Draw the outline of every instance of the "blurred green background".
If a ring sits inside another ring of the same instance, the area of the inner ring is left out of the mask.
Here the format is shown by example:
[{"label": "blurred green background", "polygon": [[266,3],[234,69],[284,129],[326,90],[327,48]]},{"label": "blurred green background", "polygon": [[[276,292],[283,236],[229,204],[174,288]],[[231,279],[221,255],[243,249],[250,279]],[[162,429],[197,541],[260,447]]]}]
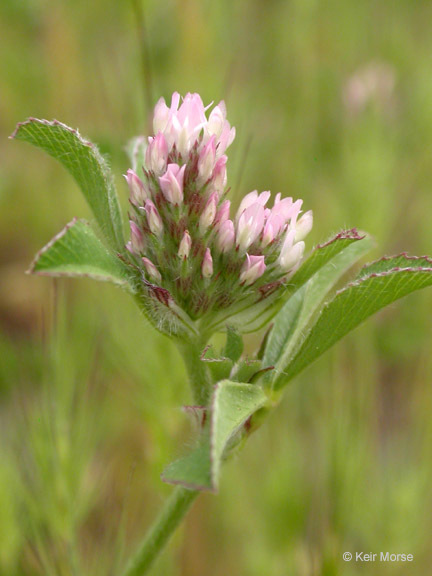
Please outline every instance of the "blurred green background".
[{"label": "blurred green background", "polygon": [[[430,1],[256,0],[105,1],[3,0],[0,5],[0,452],[0,572],[2,576],[100,576],[115,575],[172,488],[162,484],[158,474],[190,438],[189,423],[178,407],[190,401],[183,367],[175,348],[142,320],[129,297],[115,288],[86,281],[55,281],[23,275],[36,252],[73,216],[91,216],[72,178],[56,163],[28,145],[6,140],[17,122],[29,116],[60,120],[79,129],[110,157],[123,207],[127,207],[125,143],[133,136],[148,132],[148,120],[155,101],[174,92],[199,91],[205,103],[226,99],[230,123],[237,127],[237,137],[229,152],[229,183],[235,201],[254,188],[300,197],[316,217],[308,248],[344,227],[358,226],[376,236],[376,256],[406,251],[415,254],[432,253],[432,5]],[[286,576],[379,574],[425,575],[432,563],[432,418],[432,294],[425,291],[396,304],[357,330],[295,381],[278,409],[240,455],[225,467],[219,496],[202,496],[152,574],[168,576]],[[413,553],[414,564],[343,563],[343,551]],[[249,350],[255,349],[256,339],[248,338]]]}]

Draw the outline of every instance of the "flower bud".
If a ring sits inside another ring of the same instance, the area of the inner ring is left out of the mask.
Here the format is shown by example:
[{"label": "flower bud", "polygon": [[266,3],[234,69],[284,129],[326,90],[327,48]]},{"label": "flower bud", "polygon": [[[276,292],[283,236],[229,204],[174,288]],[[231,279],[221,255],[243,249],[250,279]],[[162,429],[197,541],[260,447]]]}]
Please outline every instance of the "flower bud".
[{"label": "flower bud", "polygon": [[213,262],[210,250],[211,249],[207,248],[204,257],[201,268],[203,277],[206,278],[210,278],[213,274]]},{"label": "flower bud", "polygon": [[304,242],[299,242],[295,244],[294,243],[296,232],[295,228],[290,228],[285,237],[280,254],[278,261],[280,268],[285,272],[289,271],[300,261],[302,257],[304,252],[305,246]]},{"label": "flower bud", "polygon": [[131,244],[132,252],[137,254],[143,251],[145,246],[144,241],[143,233],[134,221],[130,220],[131,240]]},{"label": "flower bud", "polygon": [[214,135],[218,138],[221,136],[226,119],[226,106],[224,101],[221,101],[218,105],[214,107],[209,116],[207,127],[207,130],[210,135]]},{"label": "flower bud", "polygon": [[[163,132],[166,128],[169,121],[171,117],[171,111],[167,106],[165,102],[164,98],[160,98],[156,105],[154,111],[153,124],[153,128],[155,135],[159,132]],[[178,94],[174,92],[173,97],[174,100],[174,94]]]},{"label": "flower bud", "polygon": [[204,234],[214,221],[216,214],[217,210],[218,196],[216,192],[213,192],[210,196],[202,213],[200,217],[199,224],[199,229],[201,234]]},{"label": "flower bud", "polygon": [[209,135],[215,135],[218,142],[218,145],[216,151],[216,156],[222,155],[235,138],[235,129],[230,127],[229,123],[226,119],[226,107],[224,101],[221,101],[212,111],[209,116],[205,131]]},{"label": "flower bud", "polygon": [[192,244],[192,240],[190,235],[188,231],[186,229],[183,236],[179,247],[178,254],[179,258],[184,259],[186,259],[189,255]]},{"label": "flower bud", "polygon": [[257,279],[263,275],[266,269],[265,260],[265,256],[252,255],[246,254],[246,259],[241,270],[240,277],[240,282],[248,286],[254,283]]},{"label": "flower bud", "polygon": [[230,207],[230,201],[228,200],[224,200],[217,211],[214,223],[215,225],[220,227],[229,217]]},{"label": "flower bud", "polygon": [[263,236],[261,246],[264,248],[278,237],[282,229],[285,224],[285,221],[281,215],[271,212],[266,221],[263,232]]},{"label": "flower bud", "polygon": [[224,191],[227,181],[226,167],[227,157],[222,155],[216,162],[214,166],[212,179],[211,183],[214,190],[221,193]]},{"label": "flower bud", "polygon": [[296,229],[295,242],[303,240],[308,234],[311,230],[313,225],[313,214],[311,210],[302,215],[296,224]]},{"label": "flower bud", "polygon": [[156,176],[159,176],[165,172],[168,154],[168,146],[164,135],[160,132],[153,138],[149,138],[149,143],[146,152],[146,165],[148,169],[153,171]]},{"label": "flower bud", "polygon": [[144,206],[145,200],[149,198],[149,194],[146,190],[142,181],[133,170],[129,169],[126,175],[124,175],[130,190],[130,198],[132,203],[136,206]]},{"label": "flower bud", "polygon": [[218,230],[217,241],[217,245],[220,251],[224,253],[232,249],[234,245],[235,240],[235,236],[234,223],[230,220],[225,220],[220,226]]},{"label": "flower bud", "polygon": [[148,274],[149,278],[156,282],[160,283],[162,279],[161,275],[154,264],[148,258],[144,257],[142,257],[142,262],[144,265],[147,274]]},{"label": "flower bud", "polygon": [[147,200],[145,204],[145,210],[147,218],[148,225],[152,233],[159,237],[162,235],[163,229],[163,225],[162,220],[156,207],[151,200]]},{"label": "flower bud", "polygon": [[177,164],[168,164],[166,173],[158,179],[163,193],[167,201],[175,205],[179,205],[183,200],[183,184],[186,165],[184,165],[180,168]]},{"label": "flower bud", "polygon": [[198,174],[197,185],[203,185],[211,177],[213,170],[215,166],[216,146],[216,137],[213,135],[208,142],[202,149],[199,156],[198,161]]}]

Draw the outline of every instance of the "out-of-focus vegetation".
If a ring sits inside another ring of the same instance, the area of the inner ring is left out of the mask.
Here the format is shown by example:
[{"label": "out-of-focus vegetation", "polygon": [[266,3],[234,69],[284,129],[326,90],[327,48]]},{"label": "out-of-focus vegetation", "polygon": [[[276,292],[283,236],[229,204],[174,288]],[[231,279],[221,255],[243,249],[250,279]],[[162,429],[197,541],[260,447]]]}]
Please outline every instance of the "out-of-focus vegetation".
[{"label": "out-of-focus vegetation", "polygon": [[[197,90],[206,102],[224,98],[238,135],[230,150],[229,181],[235,199],[255,188],[303,198],[307,209],[313,208],[316,222],[308,247],[344,227],[358,226],[372,233],[377,241],[376,255],[406,250],[415,254],[432,253],[432,66],[431,3],[425,0],[384,2],[342,0],[142,1],[150,65],[144,76],[135,2],[28,0],[2,0],[0,7],[0,326],[0,443],[0,574],[6,576],[105,576],[117,570],[171,489],[158,480],[163,465],[179,452],[190,431],[179,406],[190,401],[183,367],[174,346],[143,322],[129,297],[115,288],[84,281],[54,281],[23,275],[35,252],[74,216],[90,216],[73,180],[53,161],[29,146],[6,140],[16,122],[30,116],[58,119],[80,130],[110,156],[124,209],[128,192],[121,176],[129,166],[123,147],[133,135],[147,132],[149,114],[158,96]],[[432,295],[425,290],[388,309],[336,347],[291,385],[280,408],[252,439],[239,458],[226,466],[219,496],[203,496],[152,573],[177,576],[262,576],[359,574],[426,574],[431,563],[432,391]],[[416,562],[405,565],[343,563],[343,551],[413,553]]]}]

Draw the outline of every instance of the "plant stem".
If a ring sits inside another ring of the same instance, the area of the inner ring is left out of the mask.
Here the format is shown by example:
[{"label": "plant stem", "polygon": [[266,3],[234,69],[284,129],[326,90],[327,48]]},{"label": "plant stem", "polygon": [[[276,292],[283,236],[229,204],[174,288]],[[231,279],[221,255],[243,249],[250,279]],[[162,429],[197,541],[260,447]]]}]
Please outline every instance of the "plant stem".
[{"label": "plant stem", "polygon": [[177,527],[184,517],[193,502],[199,493],[198,491],[188,490],[182,487],[176,487],[164,506],[158,518],[149,531],[137,552],[127,566],[122,576],[144,576],[162,550]]},{"label": "plant stem", "polygon": [[205,343],[204,339],[195,341],[186,340],[184,341],[178,341],[178,347],[183,357],[188,374],[191,387],[195,403],[198,405],[207,406],[210,397],[212,383],[206,363],[201,358]]}]

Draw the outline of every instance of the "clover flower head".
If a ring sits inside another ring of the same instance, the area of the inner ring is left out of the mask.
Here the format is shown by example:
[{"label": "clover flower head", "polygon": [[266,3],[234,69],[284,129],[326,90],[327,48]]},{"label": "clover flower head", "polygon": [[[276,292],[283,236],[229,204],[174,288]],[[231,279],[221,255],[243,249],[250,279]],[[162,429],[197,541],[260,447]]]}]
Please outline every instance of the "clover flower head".
[{"label": "clover flower head", "polygon": [[209,323],[216,327],[215,318],[222,318],[229,323],[230,314],[235,315],[239,307],[247,308],[277,293],[301,263],[305,247],[304,239],[313,226],[312,211],[300,216],[302,201],[277,195],[269,208],[271,192],[252,191],[243,198],[235,215],[230,215],[230,201],[225,198],[227,156],[225,152],[234,140],[235,132],[227,120],[225,102],[221,102],[208,113],[199,94],[188,94],[181,100],[179,93],[173,93],[170,106],[161,98],[156,105],[153,120],[154,136],[150,137],[143,157],[144,165],[128,171],[125,177],[130,191],[130,222],[131,238],[127,245],[131,265],[136,271],[137,283],[145,298],[156,300],[187,317],[192,322]]}]

